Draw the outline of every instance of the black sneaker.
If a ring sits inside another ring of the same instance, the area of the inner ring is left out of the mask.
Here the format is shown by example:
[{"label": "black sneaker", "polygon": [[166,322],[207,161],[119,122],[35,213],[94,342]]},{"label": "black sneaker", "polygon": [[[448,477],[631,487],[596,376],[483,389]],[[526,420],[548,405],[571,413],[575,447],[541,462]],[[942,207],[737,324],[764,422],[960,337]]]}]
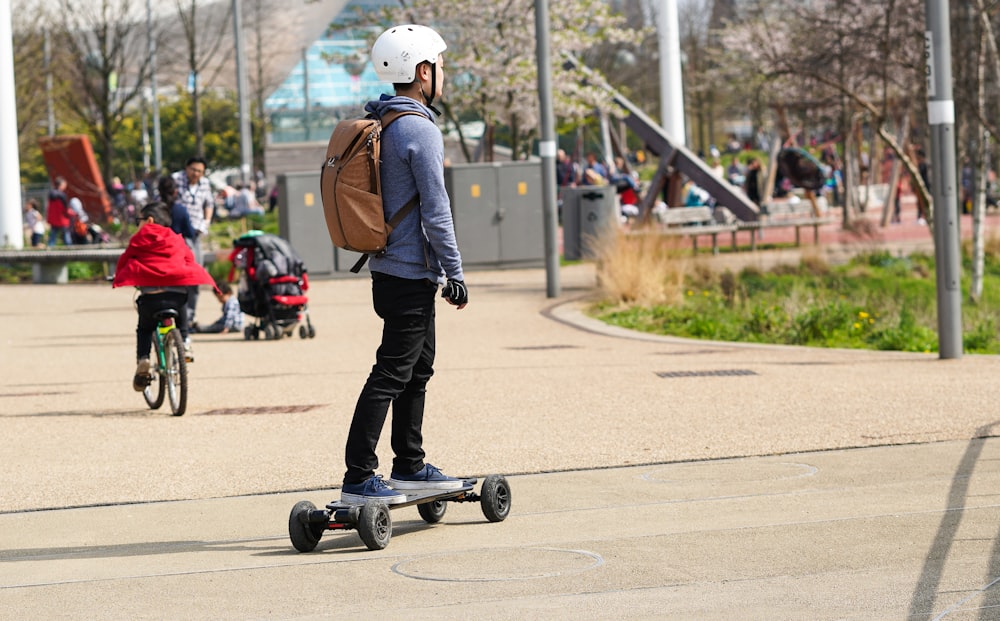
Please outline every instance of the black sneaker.
[{"label": "black sneaker", "polygon": [[448,490],[461,488],[464,484],[464,480],[444,475],[439,469],[427,463],[423,468],[414,474],[404,475],[393,472],[388,483],[395,489],[400,490]]},{"label": "black sneaker", "polygon": [[345,483],[342,487],[341,502],[345,504],[364,504],[370,501],[379,501],[389,504],[398,504],[406,501],[406,495],[398,492],[387,486],[381,475],[371,477],[362,483],[352,484]]}]

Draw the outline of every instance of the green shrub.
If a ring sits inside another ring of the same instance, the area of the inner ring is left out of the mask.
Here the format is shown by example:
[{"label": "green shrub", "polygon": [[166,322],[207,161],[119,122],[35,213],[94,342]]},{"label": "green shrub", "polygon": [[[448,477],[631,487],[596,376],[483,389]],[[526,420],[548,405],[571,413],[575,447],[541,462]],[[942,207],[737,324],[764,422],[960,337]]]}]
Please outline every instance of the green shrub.
[{"label": "green shrub", "polygon": [[[832,267],[814,260],[795,266],[784,265],[766,272],[751,266],[736,274],[726,271],[715,277],[690,270],[685,277],[689,288],[673,303],[622,306],[598,305],[593,312],[606,322],[633,329],[692,338],[833,347],[920,352],[937,352],[937,310],[933,258],[923,253],[899,258],[883,251],[860,255],[843,266]],[[1000,304],[1000,261],[989,261],[981,304],[963,304],[964,348],[967,353],[999,354],[1000,348],[995,310]]]}]

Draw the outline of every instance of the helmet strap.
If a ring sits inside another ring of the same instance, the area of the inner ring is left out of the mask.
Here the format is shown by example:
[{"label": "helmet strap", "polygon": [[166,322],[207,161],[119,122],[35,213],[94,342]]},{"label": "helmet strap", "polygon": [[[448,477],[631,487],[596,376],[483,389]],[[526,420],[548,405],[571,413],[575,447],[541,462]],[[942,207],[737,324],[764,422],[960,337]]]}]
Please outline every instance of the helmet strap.
[{"label": "helmet strap", "polygon": [[433,106],[434,95],[436,92],[436,77],[437,73],[436,68],[436,63],[429,63],[432,70],[431,93],[430,97],[424,92],[421,85],[421,94],[423,97],[428,108],[432,110],[437,116],[441,116],[441,112],[437,108]]}]

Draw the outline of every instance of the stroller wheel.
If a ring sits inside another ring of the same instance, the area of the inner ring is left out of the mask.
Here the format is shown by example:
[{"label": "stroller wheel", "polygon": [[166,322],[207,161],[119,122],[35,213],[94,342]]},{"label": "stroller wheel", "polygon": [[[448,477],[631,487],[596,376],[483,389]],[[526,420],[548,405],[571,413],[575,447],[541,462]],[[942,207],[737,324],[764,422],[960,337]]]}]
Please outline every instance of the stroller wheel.
[{"label": "stroller wheel", "polygon": [[299,335],[301,339],[305,339],[308,337],[308,333],[306,328],[304,325],[299,327]]},{"label": "stroller wheel", "polygon": [[309,338],[314,338],[316,334],[316,332],[314,328],[310,325],[308,329],[308,334]]},{"label": "stroller wheel", "polygon": [[253,328],[249,327],[244,328],[244,336],[245,340],[250,340],[254,338],[254,332]]}]

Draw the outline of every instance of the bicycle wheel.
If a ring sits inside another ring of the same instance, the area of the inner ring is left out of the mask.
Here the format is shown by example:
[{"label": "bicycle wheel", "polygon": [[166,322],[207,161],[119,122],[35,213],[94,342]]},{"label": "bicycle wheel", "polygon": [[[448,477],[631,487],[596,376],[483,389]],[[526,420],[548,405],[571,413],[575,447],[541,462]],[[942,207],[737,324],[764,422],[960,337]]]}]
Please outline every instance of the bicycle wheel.
[{"label": "bicycle wheel", "polygon": [[180,416],[185,413],[187,397],[187,374],[186,361],[182,337],[179,330],[175,329],[169,332],[165,341],[165,353],[166,365],[165,374],[166,391],[169,399],[173,416]]},{"label": "bicycle wheel", "polygon": [[153,343],[154,347],[154,358],[152,366],[150,370],[151,376],[150,382],[143,391],[143,395],[150,409],[157,409],[161,407],[164,401],[166,390],[166,386],[164,372],[161,366],[161,362],[164,358],[159,335],[154,335]]}]

